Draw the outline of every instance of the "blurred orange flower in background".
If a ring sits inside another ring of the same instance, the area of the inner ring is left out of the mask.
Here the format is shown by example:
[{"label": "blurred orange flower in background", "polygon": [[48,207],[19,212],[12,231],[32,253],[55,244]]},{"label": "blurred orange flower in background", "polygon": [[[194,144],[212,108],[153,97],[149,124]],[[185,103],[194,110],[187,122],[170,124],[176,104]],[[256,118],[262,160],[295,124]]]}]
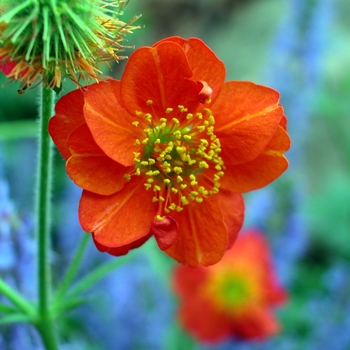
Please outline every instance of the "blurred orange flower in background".
[{"label": "blurred orange flower in background", "polygon": [[286,301],[287,296],[285,291],[278,283],[271,260],[268,244],[262,233],[255,230],[248,230],[240,234],[234,246],[226,252],[222,260],[214,266],[206,267],[200,266],[194,269],[186,266],[180,265],[174,270],[173,281],[175,291],[179,297],[180,303],[178,315],[184,329],[201,341],[214,343],[232,337],[247,339],[261,340],[277,333],[281,327],[273,313],[273,307]]},{"label": "blurred orange flower in background", "polygon": [[133,53],[127,63],[121,80],[109,80],[74,91],[61,98],[56,105],[56,114],[51,120],[48,130],[65,160],[67,173],[76,184],[84,189],[79,207],[79,219],[84,230],[92,233],[97,249],[116,255],[121,255],[142,244],[153,234],[161,249],[175,259],[190,266],[215,264],[221,259],[226,249],[232,246],[242,225],[244,206],[241,193],[265,186],[279,176],[289,166],[284,154],[290,144],[286,130],[286,120],[279,102],[279,93],[272,89],[247,82],[232,81],[224,82],[225,66],[201,40],[194,38],[187,40],[177,37],[163,39],[151,47],[141,47]]}]

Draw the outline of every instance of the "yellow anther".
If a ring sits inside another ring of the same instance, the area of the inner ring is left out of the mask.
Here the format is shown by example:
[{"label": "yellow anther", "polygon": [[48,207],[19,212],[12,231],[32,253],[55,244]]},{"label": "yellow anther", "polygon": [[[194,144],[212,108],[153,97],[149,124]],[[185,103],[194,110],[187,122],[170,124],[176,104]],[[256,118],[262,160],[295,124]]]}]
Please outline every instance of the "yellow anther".
[{"label": "yellow anther", "polygon": [[150,178],[148,179],[147,180],[148,183],[153,183],[154,181],[154,179],[152,178]]},{"label": "yellow anther", "polygon": [[187,184],[181,184],[180,187],[181,190],[183,190],[187,188]]},{"label": "yellow anther", "polygon": [[153,203],[158,202],[158,198],[154,196],[152,199],[152,201]]},{"label": "yellow anther", "polygon": [[125,181],[127,182],[131,180],[131,178],[130,174],[124,174]]},{"label": "yellow anther", "polygon": [[149,138],[145,138],[142,142],[143,145],[144,143],[144,145],[148,143],[149,142]]},{"label": "yellow anther", "polygon": [[173,108],[170,108],[170,107],[166,109],[166,113],[169,113],[173,111]]},{"label": "yellow anther", "polygon": [[142,116],[143,112],[142,114],[142,111],[135,111],[135,114],[138,116]]},{"label": "yellow anther", "polygon": [[186,147],[182,146],[178,146],[177,145],[176,150],[179,154],[186,152]]},{"label": "yellow anther", "polygon": [[150,133],[152,130],[150,128],[146,128],[142,130],[146,133]]},{"label": "yellow anther", "polygon": [[161,187],[157,185],[154,185],[153,190],[156,191],[160,191],[161,189]]},{"label": "yellow anther", "polygon": [[166,123],[161,123],[159,126],[160,129],[164,129],[166,127]]},{"label": "yellow anther", "polygon": [[132,125],[136,127],[140,124],[139,123],[138,121],[134,121],[133,123],[132,121]]},{"label": "yellow anther", "polygon": [[139,162],[140,160],[139,161],[140,152],[133,152],[134,156],[134,160],[135,162]]},{"label": "yellow anther", "polygon": [[205,126],[197,126],[197,129],[201,132],[203,132],[205,130]]},{"label": "yellow anther", "polygon": [[180,167],[176,167],[178,166],[174,167],[173,171],[177,174],[179,174],[183,172],[182,168]]},{"label": "yellow anther", "polygon": [[218,163],[215,167],[216,170],[220,171],[222,168]]},{"label": "yellow anther", "polygon": [[144,184],[146,188],[146,190],[148,190],[153,186],[151,184],[147,183]]},{"label": "yellow anther", "polygon": [[173,133],[173,134],[177,139],[181,139],[182,135],[180,131],[178,130]]},{"label": "yellow anther", "polygon": [[177,182],[182,182],[183,180],[183,179],[179,174],[176,179],[177,179]]},{"label": "yellow anther", "polygon": [[151,170],[147,172],[146,173],[147,176],[152,176],[153,175],[153,171]]},{"label": "yellow anther", "polygon": [[196,202],[201,203],[203,202],[203,198],[201,197],[197,197],[195,198]]},{"label": "yellow anther", "polygon": [[192,137],[189,135],[183,135],[183,138],[186,140],[191,140]]},{"label": "yellow anther", "polygon": [[177,204],[173,203],[169,206],[167,207],[171,210],[175,210],[176,209],[176,205]]},{"label": "yellow anther", "polygon": [[176,194],[177,192],[178,194],[178,189],[177,189],[173,187],[172,186],[171,191]]},{"label": "yellow anther", "polygon": [[152,119],[152,115],[150,113],[146,113],[144,116],[146,120],[150,122]]},{"label": "yellow anther", "polygon": [[166,169],[170,169],[171,167],[171,165],[166,161],[164,161],[162,165],[161,164],[162,168]]},{"label": "yellow anther", "polygon": [[208,119],[209,123],[212,125],[216,124],[215,123],[215,120],[213,116],[211,115]]},{"label": "yellow anther", "polygon": [[186,117],[187,120],[191,119],[193,116],[193,114],[192,113],[188,113]]},{"label": "yellow anther", "polygon": [[197,177],[193,174],[190,174],[189,178],[192,180],[195,180],[196,178]]},{"label": "yellow anther", "polygon": [[161,143],[161,141],[158,137],[154,142],[155,145],[156,143],[156,145]]},{"label": "yellow anther", "polygon": [[156,218],[157,221],[161,221],[164,220],[164,217],[160,215],[157,215]]},{"label": "yellow anther", "polygon": [[171,183],[171,180],[169,179],[164,179],[163,182],[167,185]]},{"label": "yellow anther", "polygon": [[138,168],[137,168],[135,173],[136,175],[140,175],[141,173],[140,169]]},{"label": "yellow anther", "polygon": [[203,117],[202,113],[198,112],[197,114],[196,112],[196,116],[200,119],[204,118]]},{"label": "yellow anther", "polygon": [[142,161],[139,163],[143,166],[147,166],[150,164],[146,161]]},{"label": "yellow anther", "polygon": [[160,118],[160,122],[162,123],[166,123],[167,122],[167,118]]},{"label": "yellow anther", "polygon": [[211,126],[209,127],[208,127],[207,131],[207,135],[213,135],[214,128],[215,127]]},{"label": "yellow anther", "polygon": [[173,123],[178,124],[180,124],[179,120],[176,118],[172,118]]},{"label": "yellow anther", "polygon": [[168,160],[171,160],[172,159],[171,155],[167,154],[164,158]]},{"label": "yellow anther", "polygon": [[155,164],[156,161],[152,158],[148,158],[148,163],[151,165]]},{"label": "yellow anther", "polygon": [[206,163],[208,162],[202,161],[199,162],[199,167],[203,169],[208,169],[209,167],[210,166]]},{"label": "yellow anther", "polygon": [[217,175],[221,177],[224,176],[224,172],[222,171],[218,172]]},{"label": "yellow anther", "polygon": [[190,184],[192,185],[190,186],[194,186],[198,184],[198,182],[194,180],[193,181],[192,180]]},{"label": "yellow anther", "polygon": [[185,196],[181,196],[180,200],[183,205],[185,205],[189,204],[189,203],[186,197]]},{"label": "yellow anther", "polygon": [[186,112],[189,110],[186,108],[182,105],[178,105],[179,110],[182,112]]},{"label": "yellow anther", "polygon": [[164,212],[168,214],[169,213],[171,213],[169,212],[171,211],[166,208],[164,208]]},{"label": "yellow anther", "polygon": [[196,191],[191,191],[190,194],[191,195],[195,197],[198,196],[198,192]]},{"label": "yellow anther", "polygon": [[163,202],[165,201],[165,198],[161,196],[159,196],[159,200]]},{"label": "yellow anther", "polygon": [[152,100],[147,100],[146,103],[146,105],[150,105],[154,103],[153,102]]},{"label": "yellow anther", "polygon": [[135,145],[139,146],[141,144],[140,140],[136,139],[135,141]]},{"label": "yellow anther", "polygon": [[180,206],[177,206],[176,209],[177,212],[179,212],[183,210],[184,208]]}]

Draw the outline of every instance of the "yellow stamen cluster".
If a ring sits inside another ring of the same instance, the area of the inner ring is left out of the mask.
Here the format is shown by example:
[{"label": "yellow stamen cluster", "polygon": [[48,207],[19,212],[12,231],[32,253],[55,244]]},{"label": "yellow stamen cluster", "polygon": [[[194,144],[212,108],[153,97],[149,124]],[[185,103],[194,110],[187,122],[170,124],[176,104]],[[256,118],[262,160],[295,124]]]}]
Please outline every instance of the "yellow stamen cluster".
[{"label": "yellow stamen cluster", "polygon": [[[179,105],[177,112],[168,107],[163,113],[168,117],[155,118],[149,113],[135,112],[138,118],[144,118],[148,127],[142,130],[145,136],[143,140],[135,139],[135,145],[144,145],[143,151],[134,153],[135,168],[138,170],[138,174],[144,174],[146,178],[144,185],[146,189],[154,192],[152,202],[159,202],[163,212],[167,214],[173,211],[181,212],[191,201],[201,203],[209,196],[219,192],[220,179],[224,174],[224,165],[220,155],[221,150],[220,143],[214,132],[215,119],[210,110],[206,108],[203,113],[190,114],[185,106]],[[134,120],[132,126],[140,128],[142,123]],[[147,100],[146,105],[151,105],[153,101]]]}]

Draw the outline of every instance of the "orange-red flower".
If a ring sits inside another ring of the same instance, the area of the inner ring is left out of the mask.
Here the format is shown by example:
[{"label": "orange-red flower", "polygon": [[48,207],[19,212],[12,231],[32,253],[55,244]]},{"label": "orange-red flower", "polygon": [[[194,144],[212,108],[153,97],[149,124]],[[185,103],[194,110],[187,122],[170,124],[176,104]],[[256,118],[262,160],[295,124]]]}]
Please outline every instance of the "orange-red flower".
[{"label": "orange-red flower", "polygon": [[213,264],[219,261],[227,248],[232,245],[242,224],[244,207],[241,193],[262,187],[274,180],[288,167],[283,153],[289,148],[289,138],[285,130],[286,120],[279,102],[279,94],[274,90],[248,82],[231,81],[224,83],[225,69],[223,64],[201,40],[194,38],[187,40],[177,37],[162,40],[151,47],[140,47],[130,56],[121,80],[109,80],[74,91],[61,98],[56,105],[56,114],[50,122],[49,131],[63,157],[67,160],[66,169],[72,180],[84,189],[79,208],[79,219],[84,230],[92,233],[97,247],[114,255],[124,254],[130,249],[140,245],[153,234],[159,247],[176,260],[192,266]]},{"label": "orange-red flower", "polygon": [[260,340],[278,333],[280,326],[272,310],[275,305],[283,303],[286,299],[286,294],[283,288],[278,283],[272,264],[268,245],[262,234],[255,230],[249,230],[240,234],[234,246],[226,252],[222,260],[214,266],[206,267],[200,266],[194,269],[186,266],[180,265],[175,269],[173,277],[174,287],[180,299],[179,314],[179,319],[184,329],[201,341],[208,342],[218,342],[230,337]]}]

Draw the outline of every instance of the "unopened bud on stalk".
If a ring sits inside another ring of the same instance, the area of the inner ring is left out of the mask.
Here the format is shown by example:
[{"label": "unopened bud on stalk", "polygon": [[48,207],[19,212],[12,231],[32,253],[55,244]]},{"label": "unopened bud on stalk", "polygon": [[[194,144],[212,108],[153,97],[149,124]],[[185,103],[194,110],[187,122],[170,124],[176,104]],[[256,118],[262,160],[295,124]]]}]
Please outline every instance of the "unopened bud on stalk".
[{"label": "unopened bud on stalk", "polygon": [[118,61],[127,57],[120,56],[120,52],[126,47],[122,45],[124,35],[139,27],[130,25],[137,17],[126,23],[118,19],[129,0],[114,1],[108,0],[2,0],[0,6],[0,68],[8,78],[19,81],[24,85],[24,89],[36,82],[41,82],[51,88],[60,90],[63,77],[68,77],[78,84],[80,79],[87,81],[91,79],[98,81],[102,72],[97,67],[98,62]]}]

